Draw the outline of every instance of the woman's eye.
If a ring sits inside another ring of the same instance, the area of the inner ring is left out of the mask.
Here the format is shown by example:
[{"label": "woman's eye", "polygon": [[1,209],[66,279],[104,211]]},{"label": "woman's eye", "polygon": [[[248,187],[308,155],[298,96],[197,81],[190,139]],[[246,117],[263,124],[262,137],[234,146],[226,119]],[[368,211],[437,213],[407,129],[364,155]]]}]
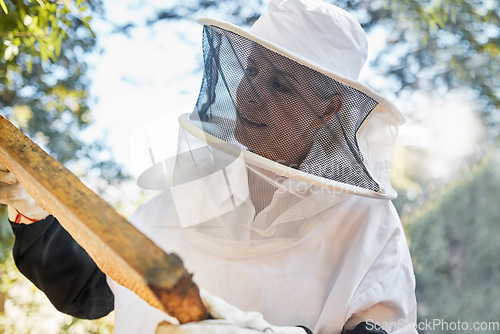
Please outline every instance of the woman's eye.
[{"label": "woman's eye", "polygon": [[255,77],[258,73],[258,69],[254,67],[247,67],[245,70],[245,72],[246,76],[253,77]]},{"label": "woman's eye", "polygon": [[290,84],[282,79],[276,78],[273,80],[273,84],[274,88],[281,92],[289,92],[292,90],[289,85]]}]

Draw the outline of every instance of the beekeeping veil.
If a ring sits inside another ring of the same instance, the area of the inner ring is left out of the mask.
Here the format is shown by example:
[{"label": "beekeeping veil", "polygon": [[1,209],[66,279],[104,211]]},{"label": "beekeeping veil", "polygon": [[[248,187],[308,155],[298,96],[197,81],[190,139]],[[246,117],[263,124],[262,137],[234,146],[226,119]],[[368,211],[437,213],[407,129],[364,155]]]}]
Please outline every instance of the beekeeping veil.
[{"label": "beekeeping veil", "polygon": [[180,130],[177,156],[153,167],[140,178],[140,183],[147,186],[158,181],[171,192],[173,213],[167,224],[181,226],[185,234],[200,244],[214,245],[221,249],[273,249],[286,246],[309,235],[346,197],[354,195],[389,199],[395,197],[388,175],[397,128],[403,121],[402,115],[390,102],[357,81],[359,73],[366,60],[367,44],[365,35],[358,22],[346,12],[332,5],[312,0],[274,0],[249,31],[219,20],[200,19],[203,29],[204,74],[200,93],[193,112],[180,117]]}]

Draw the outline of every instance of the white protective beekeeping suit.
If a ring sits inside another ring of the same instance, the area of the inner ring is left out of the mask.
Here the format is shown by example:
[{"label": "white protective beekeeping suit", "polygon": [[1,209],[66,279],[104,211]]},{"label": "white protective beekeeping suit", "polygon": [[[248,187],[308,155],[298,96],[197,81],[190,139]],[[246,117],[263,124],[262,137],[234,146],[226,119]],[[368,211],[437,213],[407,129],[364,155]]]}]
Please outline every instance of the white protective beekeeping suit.
[{"label": "white protective beekeeping suit", "polygon": [[[249,32],[215,19],[202,19],[205,69],[200,94],[193,113],[180,116],[180,130],[177,156],[153,167],[141,177],[140,184],[166,187],[162,194],[141,207],[131,219],[145,234],[167,251],[179,254],[199,286],[244,310],[261,312],[269,323],[281,326],[305,325],[317,333],[337,333],[369,320],[383,326],[386,331],[415,333],[416,312],[413,271],[407,244],[399,218],[390,200],[396,196],[387,176],[398,127],[404,119],[394,105],[356,80],[366,58],[366,38],[359,24],[346,12],[324,2],[300,0],[278,1],[274,0]],[[116,333],[152,333],[165,315],[147,305],[124,288],[116,287]],[[277,124],[284,132],[273,139],[261,134]],[[324,118],[321,110],[332,111]]]}]

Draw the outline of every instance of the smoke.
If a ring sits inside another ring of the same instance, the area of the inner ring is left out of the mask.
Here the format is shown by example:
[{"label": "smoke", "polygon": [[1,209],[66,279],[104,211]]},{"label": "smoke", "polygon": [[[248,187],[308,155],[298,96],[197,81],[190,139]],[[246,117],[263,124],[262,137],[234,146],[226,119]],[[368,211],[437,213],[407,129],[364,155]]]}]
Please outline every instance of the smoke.
[{"label": "smoke", "polygon": [[467,168],[468,163],[475,161],[486,154],[486,148],[487,144],[484,133],[484,127],[479,118],[477,110],[478,106],[474,101],[470,93],[464,90],[458,90],[441,97],[423,93],[415,93],[406,106],[411,111],[406,112],[407,122],[400,130],[400,145],[406,150],[418,155],[414,161],[418,161],[417,166],[420,171],[432,179],[446,180]]}]

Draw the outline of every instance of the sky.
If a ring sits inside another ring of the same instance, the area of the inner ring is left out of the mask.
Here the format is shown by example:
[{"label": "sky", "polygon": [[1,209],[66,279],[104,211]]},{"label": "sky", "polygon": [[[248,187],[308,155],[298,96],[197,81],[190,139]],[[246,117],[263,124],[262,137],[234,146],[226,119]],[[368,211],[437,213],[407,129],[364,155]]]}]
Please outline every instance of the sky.
[{"label": "sky", "polygon": [[[92,109],[93,127],[90,135],[105,134],[114,154],[114,158],[136,176],[145,165],[150,165],[150,160],[138,143],[145,140],[145,133],[154,131],[148,128],[150,124],[157,125],[160,118],[163,128],[154,128],[163,135],[161,139],[170,153],[174,154],[177,131],[177,116],[192,109],[201,83],[200,65],[201,61],[201,27],[194,22],[159,23],[149,27],[144,27],[142,17],[150,16],[155,4],[135,8],[124,1],[105,1],[108,19],[117,24],[136,22],[143,25],[130,30],[130,36],[118,33],[112,33],[113,27],[107,22],[96,20],[92,26],[98,37],[99,46],[103,49],[102,53],[92,55],[89,60],[92,69],[89,74],[92,82],[90,94],[97,99]],[[150,133],[150,144],[154,144],[154,136]],[[178,31],[183,31],[182,37]]]}]

